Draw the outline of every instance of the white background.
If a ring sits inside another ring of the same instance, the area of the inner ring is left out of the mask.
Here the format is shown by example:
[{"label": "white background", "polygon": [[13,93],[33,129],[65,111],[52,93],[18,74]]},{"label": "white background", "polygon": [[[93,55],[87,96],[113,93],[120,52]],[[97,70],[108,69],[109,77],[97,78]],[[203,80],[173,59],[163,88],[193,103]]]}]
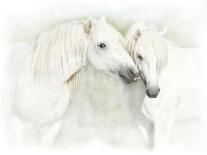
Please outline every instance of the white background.
[{"label": "white background", "polygon": [[[123,22],[129,20],[139,20],[143,19],[155,22],[159,25],[169,25],[169,31],[167,34],[168,39],[172,40],[182,47],[191,47],[206,46],[207,42],[206,38],[207,26],[205,26],[207,21],[207,2],[203,0],[133,0],[81,0],[44,0],[7,0],[3,1],[0,1],[0,40],[1,38],[0,47],[0,61],[1,71],[3,70],[5,61],[8,55],[7,51],[8,49],[8,41],[30,41],[36,38],[39,32],[50,25],[59,21],[63,21],[72,18],[84,16],[91,16],[100,17],[103,15],[112,17],[117,20]],[[145,154],[150,154],[153,152],[138,152],[131,150],[122,150],[124,149],[117,150],[99,142],[93,142],[80,148],[75,148],[69,151],[51,151],[32,149],[12,149],[5,144],[5,136],[2,131],[3,123],[0,123],[0,153],[3,154],[56,154],[62,153],[67,154],[136,154],[140,153]],[[178,152],[182,153],[178,150],[157,152],[157,154],[174,154]],[[184,152],[187,154],[198,154],[198,152]],[[2,122],[4,118],[0,117],[0,121]]]}]

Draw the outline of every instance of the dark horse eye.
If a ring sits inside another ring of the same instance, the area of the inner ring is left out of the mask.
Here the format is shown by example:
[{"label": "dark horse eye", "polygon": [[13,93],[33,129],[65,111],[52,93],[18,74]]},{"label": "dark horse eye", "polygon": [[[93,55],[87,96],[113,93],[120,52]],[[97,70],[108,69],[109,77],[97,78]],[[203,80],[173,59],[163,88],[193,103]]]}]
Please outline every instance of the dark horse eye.
[{"label": "dark horse eye", "polygon": [[102,43],[101,43],[97,45],[99,46],[97,47],[102,48],[106,48],[106,44]]},{"label": "dark horse eye", "polygon": [[141,60],[144,58],[139,54],[137,54],[137,58]]}]

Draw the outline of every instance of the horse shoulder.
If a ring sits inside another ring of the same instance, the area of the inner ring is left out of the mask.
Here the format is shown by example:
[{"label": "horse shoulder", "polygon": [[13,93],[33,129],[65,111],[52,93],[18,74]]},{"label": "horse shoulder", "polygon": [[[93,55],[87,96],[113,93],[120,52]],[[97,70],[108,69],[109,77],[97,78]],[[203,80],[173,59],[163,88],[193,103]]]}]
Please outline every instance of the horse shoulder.
[{"label": "horse shoulder", "polygon": [[60,113],[62,114],[64,110],[63,110],[67,103],[68,99],[68,85],[63,83],[55,83],[47,76],[43,81],[39,81],[35,79],[32,71],[32,58],[33,52],[28,45],[27,45],[14,53],[19,56],[14,56],[15,60],[12,65],[13,67],[11,72],[15,71],[14,72],[12,77],[16,76],[15,77],[15,81],[12,87],[14,93],[12,95],[14,103],[11,103],[13,111],[19,117],[24,120],[35,122],[39,121],[43,123],[50,122],[59,117]]}]

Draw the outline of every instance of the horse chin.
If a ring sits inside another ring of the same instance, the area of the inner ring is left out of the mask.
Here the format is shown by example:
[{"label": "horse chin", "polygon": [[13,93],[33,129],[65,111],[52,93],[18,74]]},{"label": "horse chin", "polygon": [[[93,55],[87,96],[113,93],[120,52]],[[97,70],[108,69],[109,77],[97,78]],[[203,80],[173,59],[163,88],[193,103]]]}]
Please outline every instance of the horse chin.
[{"label": "horse chin", "polygon": [[128,79],[128,78],[120,74],[119,73],[119,78],[126,84],[130,84],[135,82],[139,80],[141,77],[140,76]]},{"label": "horse chin", "polygon": [[116,79],[120,80],[121,81],[126,84],[130,84],[134,82],[135,82],[141,78],[139,77],[133,79],[129,79],[122,75],[113,71],[105,71],[105,73],[115,78]]},{"label": "horse chin", "polygon": [[127,79],[127,78],[120,74],[119,75],[119,79],[125,83],[125,84],[129,84],[133,82],[135,82],[135,81]]},{"label": "horse chin", "polygon": [[152,95],[149,94],[147,90],[146,92],[147,96],[150,98],[157,98],[158,94]]},{"label": "horse chin", "polygon": [[119,75],[121,74],[116,73],[113,71],[109,71],[105,72],[105,73],[115,78],[116,79],[117,79],[125,83],[126,84],[128,84],[132,82],[132,81],[129,80],[123,76]]},{"label": "horse chin", "polygon": [[105,71],[105,73],[111,76],[116,79],[120,80],[120,78],[117,73],[116,73],[112,71]]}]

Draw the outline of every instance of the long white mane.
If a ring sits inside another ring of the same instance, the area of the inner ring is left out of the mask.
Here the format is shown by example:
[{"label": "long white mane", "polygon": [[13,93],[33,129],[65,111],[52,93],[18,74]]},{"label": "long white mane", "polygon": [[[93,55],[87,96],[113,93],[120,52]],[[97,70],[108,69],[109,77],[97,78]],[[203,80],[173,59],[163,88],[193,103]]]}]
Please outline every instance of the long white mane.
[{"label": "long white mane", "polygon": [[38,40],[34,55],[33,64],[33,69],[35,77],[41,77],[47,75],[58,76],[58,79],[59,77],[61,81],[67,81],[70,76],[73,75],[76,70],[82,66],[86,64],[86,60],[87,46],[88,42],[85,34],[84,31],[83,23],[68,23],[70,24],[65,24],[59,25],[41,34]]},{"label": "long white mane", "polygon": [[150,23],[145,21],[141,21],[134,24],[129,30],[126,36],[127,45],[127,49],[132,58],[135,60],[135,53],[134,48],[137,43],[137,42],[142,41],[142,45],[143,43],[146,44],[148,46],[152,46],[152,47],[156,53],[156,57],[158,61],[157,66],[159,71],[160,71],[166,66],[168,58],[167,45],[167,44],[162,36],[159,31],[157,27]]}]

